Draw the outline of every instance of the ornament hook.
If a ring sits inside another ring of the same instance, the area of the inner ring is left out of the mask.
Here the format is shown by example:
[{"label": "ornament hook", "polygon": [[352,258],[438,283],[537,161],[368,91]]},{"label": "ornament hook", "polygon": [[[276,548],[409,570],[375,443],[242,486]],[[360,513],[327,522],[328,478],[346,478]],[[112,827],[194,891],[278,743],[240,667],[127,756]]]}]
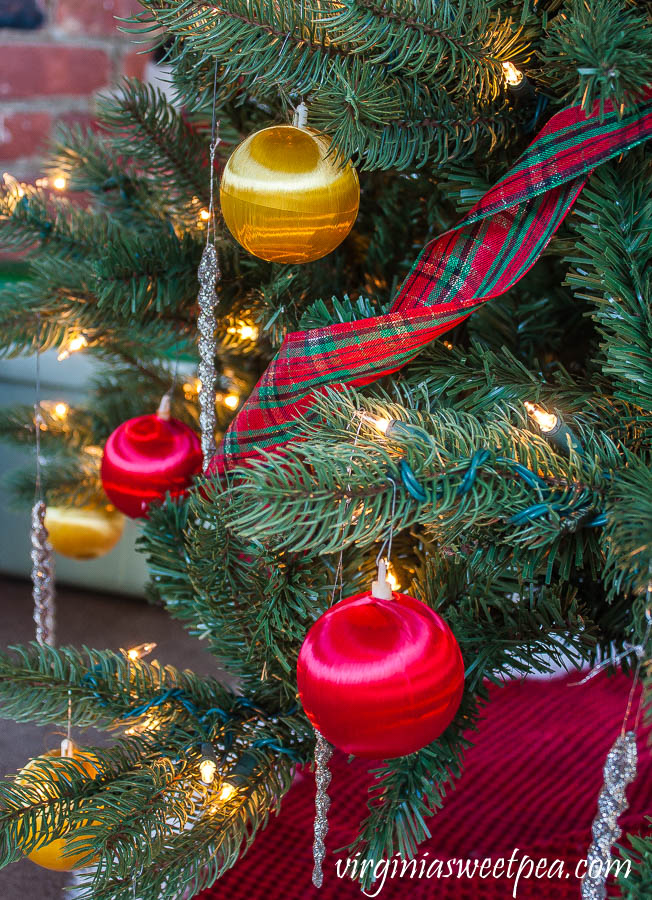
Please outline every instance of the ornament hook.
[{"label": "ornament hook", "polygon": [[308,115],[308,108],[305,102],[301,101],[294,111],[293,120],[293,126],[299,128],[305,129],[307,127]]}]

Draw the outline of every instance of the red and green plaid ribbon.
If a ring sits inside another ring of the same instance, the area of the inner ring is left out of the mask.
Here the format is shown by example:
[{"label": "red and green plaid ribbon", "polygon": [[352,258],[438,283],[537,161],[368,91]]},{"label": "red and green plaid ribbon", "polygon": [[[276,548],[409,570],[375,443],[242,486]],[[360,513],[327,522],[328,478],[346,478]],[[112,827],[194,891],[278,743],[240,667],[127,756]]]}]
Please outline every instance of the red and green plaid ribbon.
[{"label": "red and green plaid ribbon", "polygon": [[387,315],[289,334],[255,389],[231,425],[210,468],[230,468],[260,450],[269,450],[300,436],[299,416],[307,414],[317,393],[330,386],[361,386],[400,369],[431,341],[466,318],[484,302],[510,289],[534,264],[578,196],[593,168],[652,136],[652,93],[638,106],[621,117],[609,106],[601,119],[597,107],[589,117],[578,107],[567,108],[553,116],[515,165],[454,228],[430,242],[420,254]]}]

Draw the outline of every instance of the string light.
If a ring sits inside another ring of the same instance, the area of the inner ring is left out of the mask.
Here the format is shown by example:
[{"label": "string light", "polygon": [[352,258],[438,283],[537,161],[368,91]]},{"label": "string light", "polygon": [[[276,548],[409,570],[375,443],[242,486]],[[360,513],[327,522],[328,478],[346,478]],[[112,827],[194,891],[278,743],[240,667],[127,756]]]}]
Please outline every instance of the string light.
[{"label": "string light", "polygon": [[511,87],[517,87],[523,82],[525,75],[511,62],[508,61],[503,63],[503,71],[506,84]]},{"label": "string light", "polygon": [[381,418],[362,412],[360,415],[362,419],[370,424],[377,429],[379,433],[386,434],[390,424],[390,420],[386,418]]},{"label": "string light", "polygon": [[83,349],[88,346],[88,339],[82,334],[76,334],[70,338],[66,345],[62,348],[57,357],[58,361],[63,361],[69,358],[73,354]]},{"label": "string light", "polygon": [[432,440],[430,436],[424,429],[419,426],[403,422],[399,420],[373,416],[365,412],[360,412],[359,414],[363,420],[368,422],[380,433],[391,439],[414,439],[431,444]]},{"label": "string light", "polygon": [[192,400],[196,394],[198,394],[201,389],[202,385],[200,378],[195,378],[191,381],[186,381],[183,385],[184,396],[186,400]]},{"label": "string light", "polygon": [[83,448],[85,453],[94,458],[101,458],[104,452],[102,447],[98,445],[88,445]]},{"label": "string light", "polygon": [[148,715],[144,720],[126,729],[124,733],[127,736],[132,736],[156,730],[161,726],[162,721],[158,716],[152,715]]},{"label": "string light", "polygon": [[[65,422],[68,417],[68,413],[70,412],[70,408],[64,400],[42,400],[39,404],[39,408],[48,415],[50,419],[57,419],[61,422]],[[34,419],[38,424],[41,431],[47,431],[48,427],[42,416],[37,414]]]},{"label": "string light", "polygon": [[233,798],[236,794],[236,790],[230,783],[224,782],[221,787],[218,795],[218,799],[223,802],[227,802]]},{"label": "string light", "polygon": [[199,216],[201,220],[207,222],[210,218],[210,213],[208,209],[204,208],[202,208],[199,213]]},{"label": "string light", "polygon": [[552,432],[558,424],[558,418],[556,414],[547,412],[541,407],[536,404],[526,400],[524,404],[528,413],[538,426],[540,430],[544,433]]},{"label": "string light", "polygon": [[67,184],[66,178],[62,175],[58,175],[52,180],[52,184],[55,189],[59,191],[65,191]]},{"label": "string light", "polygon": [[583,448],[579,440],[567,424],[558,415],[548,412],[538,405],[526,400],[524,404],[529,415],[537,425],[539,429],[549,442],[567,454],[570,448],[579,455],[583,455]]},{"label": "string light", "polygon": [[214,815],[219,815],[223,810],[224,805],[234,798],[237,793],[236,787],[224,781],[221,785],[216,797],[216,801],[212,805],[208,807],[208,813]]},{"label": "string light", "polygon": [[20,182],[13,176],[7,172],[3,172],[3,179],[7,188],[11,191],[16,194],[20,197],[24,196],[25,192]]},{"label": "string light", "polygon": [[242,340],[248,340],[252,341],[257,339],[259,334],[258,329],[255,325],[242,322],[234,326],[232,326],[227,329],[227,333],[232,334],[238,334]]},{"label": "string light", "polygon": [[393,567],[391,561],[387,559],[386,564],[386,580],[390,585],[393,591],[400,591],[400,585]]},{"label": "string light", "polygon": [[212,747],[210,743],[204,742],[201,746],[202,757],[199,763],[200,775],[202,782],[206,785],[210,785],[214,780],[217,769],[217,761]]},{"label": "string light", "polygon": [[240,401],[239,395],[232,393],[228,393],[223,399],[224,405],[233,410],[237,407]]},{"label": "string light", "polygon": [[21,183],[13,176],[7,172],[3,172],[3,178],[4,184],[7,189],[7,193],[5,199],[10,213],[13,213],[14,210],[21,198],[25,197],[25,191]]},{"label": "string light", "polygon": [[257,339],[258,335],[258,331],[257,327],[253,325],[243,324],[239,330],[240,335],[243,340],[253,340]]},{"label": "string light", "polygon": [[128,649],[126,654],[129,659],[133,661],[139,660],[148,655],[156,648],[157,644],[154,642],[146,642]]}]

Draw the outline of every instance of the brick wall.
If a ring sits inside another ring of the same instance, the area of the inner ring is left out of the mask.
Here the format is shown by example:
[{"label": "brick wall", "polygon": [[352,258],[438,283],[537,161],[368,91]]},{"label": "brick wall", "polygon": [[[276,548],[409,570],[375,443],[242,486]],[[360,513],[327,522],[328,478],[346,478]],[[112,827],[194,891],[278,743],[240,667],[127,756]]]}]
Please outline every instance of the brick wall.
[{"label": "brick wall", "polygon": [[57,122],[91,122],[93,117],[95,92],[117,81],[123,75],[142,77],[147,59],[129,36],[117,31],[120,24],[114,17],[125,17],[140,9],[136,0],[0,0],[0,172],[6,170],[19,179],[32,180],[40,174],[42,154]]}]

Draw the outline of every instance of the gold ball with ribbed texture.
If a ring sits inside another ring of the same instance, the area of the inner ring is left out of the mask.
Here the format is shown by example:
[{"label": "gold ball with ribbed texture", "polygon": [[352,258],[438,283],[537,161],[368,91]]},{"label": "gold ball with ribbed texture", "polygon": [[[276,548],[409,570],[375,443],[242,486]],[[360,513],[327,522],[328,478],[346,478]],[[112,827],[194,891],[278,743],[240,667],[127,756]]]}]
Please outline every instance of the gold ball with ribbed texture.
[{"label": "gold ball with ribbed texture", "polygon": [[[73,851],[70,846],[71,839],[74,835],[74,828],[69,828],[63,835],[49,839],[48,808],[53,805],[59,793],[58,784],[65,793],[66,780],[66,766],[74,767],[90,779],[95,779],[99,773],[96,757],[91,753],[73,746],[69,760],[64,760],[60,750],[51,751],[30,761],[18,775],[16,780],[19,785],[29,784],[32,788],[37,805],[40,798],[43,812],[37,812],[31,824],[26,827],[24,831],[19,830],[19,839],[30,843],[36,834],[39,839],[38,845],[27,854],[27,858],[41,867],[56,871],[71,871],[79,867],[86,854],[83,850]],[[41,785],[34,785],[35,776],[40,773],[43,760],[47,760],[51,765],[48,776],[44,772]]]},{"label": "gold ball with ribbed texture", "polygon": [[343,241],[352,228],[358,213],[360,194],[358,175],[350,161],[345,162],[332,150],[330,138],[311,129],[279,124],[252,134],[234,150],[223,171],[220,187],[220,198],[223,217],[232,235],[250,253],[265,260],[283,263],[307,263],[327,255]]},{"label": "gold ball with ribbed texture", "polygon": [[45,515],[45,525],[48,531],[50,543],[55,551],[64,556],[78,560],[94,559],[110,552],[120,539],[124,529],[125,517],[113,507],[66,507],[48,506]]}]

